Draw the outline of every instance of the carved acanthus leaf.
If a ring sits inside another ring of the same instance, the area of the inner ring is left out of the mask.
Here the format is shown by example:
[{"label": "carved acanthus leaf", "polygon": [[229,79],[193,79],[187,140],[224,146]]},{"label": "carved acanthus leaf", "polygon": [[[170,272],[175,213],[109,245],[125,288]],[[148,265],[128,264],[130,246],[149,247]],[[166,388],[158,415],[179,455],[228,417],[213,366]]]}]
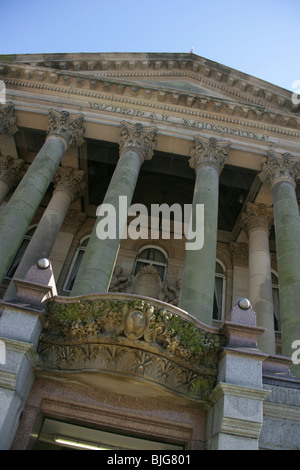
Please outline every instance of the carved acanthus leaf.
[{"label": "carved acanthus leaf", "polygon": [[0,155],[0,180],[6,183],[10,189],[11,189],[18,184],[25,172],[24,165],[24,160],[16,158],[9,156],[4,156]]},{"label": "carved acanthus leaf", "polygon": [[141,157],[142,161],[151,159],[153,155],[155,146],[156,145],[155,136],[157,131],[157,127],[145,127],[139,123],[134,124],[123,121],[122,120],[121,125],[122,128],[119,140],[120,151],[127,150],[131,149],[137,151]]},{"label": "carved acanthus leaf", "polygon": [[70,196],[72,202],[74,201],[83,195],[86,188],[86,173],[82,170],[77,170],[71,167],[59,167],[54,177],[54,183],[55,191],[62,191],[67,192]]},{"label": "carved acanthus leaf", "polygon": [[240,224],[243,229],[247,233],[252,230],[261,229],[265,230],[269,232],[270,229],[273,223],[274,216],[273,213],[273,209],[262,204],[253,204],[255,203],[247,203],[246,211],[242,213],[241,219],[240,220]]},{"label": "carved acanthus leaf", "polygon": [[13,135],[18,131],[17,125],[16,127],[17,117],[13,116],[14,112],[14,106],[11,102],[7,104],[0,104],[0,134],[4,134]]},{"label": "carved acanthus leaf", "polygon": [[200,167],[204,165],[208,165],[213,166],[217,168],[219,172],[221,172],[226,162],[228,153],[230,149],[231,142],[226,140],[219,140],[213,137],[209,138],[204,137],[199,135],[195,135],[194,140],[195,144],[191,151],[191,157],[189,161],[190,166],[197,172]]},{"label": "carved acanthus leaf", "polygon": [[64,138],[68,142],[69,146],[75,147],[79,147],[83,142],[83,134],[85,129],[82,126],[83,118],[84,118],[83,114],[76,114],[72,115],[65,111],[58,111],[51,109],[49,111],[49,118],[48,135],[58,135]]},{"label": "carved acanthus leaf", "polygon": [[295,160],[288,152],[281,154],[273,150],[269,150],[267,161],[262,163],[262,170],[259,176],[262,182],[265,182],[273,185],[274,184],[280,181],[290,181],[295,187],[298,173],[300,166],[300,162]]}]

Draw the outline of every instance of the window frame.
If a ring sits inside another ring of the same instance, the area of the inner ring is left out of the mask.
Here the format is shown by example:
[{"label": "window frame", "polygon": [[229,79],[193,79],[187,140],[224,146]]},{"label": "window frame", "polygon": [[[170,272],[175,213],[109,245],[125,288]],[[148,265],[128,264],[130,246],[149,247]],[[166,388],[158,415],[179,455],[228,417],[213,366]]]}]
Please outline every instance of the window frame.
[{"label": "window frame", "polygon": [[[162,277],[161,278],[162,282],[166,279],[167,269],[168,260],[168,256],[165,250],[162,248],[156,245],[146,245],[139,249],[137,256],[136,256],[133,268],[133,275],[137,275],[138,272],[136,272],[137,264],[138,262],[143,263],[147,265],[158,266],[164,266],[164,272]],[[140,254],[147,249],[152,249],[156,250],[160,252],[164,255],[165,259],[165,263],[161,262],[148,260],[146,259],[140,258]]]}]

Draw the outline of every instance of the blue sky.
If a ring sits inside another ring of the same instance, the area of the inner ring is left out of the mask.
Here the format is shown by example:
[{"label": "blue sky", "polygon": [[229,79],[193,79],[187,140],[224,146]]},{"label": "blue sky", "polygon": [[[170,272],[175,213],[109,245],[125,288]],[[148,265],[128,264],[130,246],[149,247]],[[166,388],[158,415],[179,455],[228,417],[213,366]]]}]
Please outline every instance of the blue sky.
[{"label": "blue sky", "polygon": [[194,46],[194,53],[290,90],[294,81],[300,80],[300,0],[171,0],[50,0],[0,0],[0,54],[67,52],[187,52]]}]

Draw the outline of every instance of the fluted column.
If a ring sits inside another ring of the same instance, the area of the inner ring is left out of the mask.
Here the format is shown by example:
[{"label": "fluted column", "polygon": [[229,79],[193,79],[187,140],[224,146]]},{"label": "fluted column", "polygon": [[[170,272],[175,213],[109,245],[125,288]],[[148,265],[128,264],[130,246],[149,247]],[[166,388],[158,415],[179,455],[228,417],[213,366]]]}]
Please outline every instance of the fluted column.
[{"label": "fluted column", "polygon": [[241,218],[241,226],[247,234],[249,238],[249,299],[253,308],[257,315],[257,322],[258,326],[266,328],[266,330],[260,338],[258,344],[262,351],[271,354],[275,354],[275,339],[272,290],[271,269],[269,245],[269,231],[273,222],[273,209],[261,204],[248,203],[246,209]]},{"label": "fluted column", "polygon": [[0,204],[2,203],[9,191],[13,189],[17,185],[21,179],[24,173],[24,160],[18,158],[14,158],[10,156],[4,156],[0,155]]},{"label": "fluted column", "polygon": [[[153,127],[144,127],[140,124],[135,124],[121,122],[122,130],[119,142],[120,148],[120,157],[104,199],[103,204],[107,204],[115,210],[116,220],[115,235],[100,240],[97,228],[105,216],[100,215],[97,219],[72,289],[71,294],[73,296],[103,292],[108,291],[109,286],[119,248],[120,243],[127,221],[127,215],[134,191],[141,166],[144,161],[152,159],[155,143],[154,139],[157,129]],[[126,197],[127,206],[122,209],[120,214],[120,196]]]},{"label": "fluted column", "polygon": [[[37,263],[40,258],[48,258],[56,239],[71,203],[83,195],[86,186],[85,177],[85,172],[82,170],[76,170],[70,167],[59,167],[54,178],[54,190],[53,195],[33,235],[13,277],[19,279],[24,279],[27,272],[30,267]],[[12,279],[5,293],[4,300],[10,300],[14,298],[17,292]]]},{"label": "fluted column", "polygon": [[228,141],[218,140],[214,138],[206,138],[199,136],[195,136],[195,145],[191,152],[190,166],[195,169],[196,177],[193,199],[193,214],[195,217],[195,209],[197,204],[204,204],[204,244],[202,248],[198,250],[187,250],[185,260],[182,281],[182,285],[179,306],[208,325],[212,324],[214,293],[216,253],[218,210],[219,176],[226,161],[231,143]]},{"label": "fluted column", "polygon": [[274,151],[269,151],[267,161],[262,164],[262,171],[259,176],[261,180],[272,185],[274,211],[274,216],[279,283],[279,290],[281,314],[282,346],[282,353],[290,358],[293,352],[292,345],[293,341],[300,339],[300,228],[300,222],[299,211],[295,189],[296,185],[297,172],[299,168],[299,162],[288,153],[281,154]]},{"label": "fluted column", "polygon": [[65,153],[69,146],[78,146],[83,142],[82,135],[84,131],[82,126],[83,114],[70,115],[66,110],[61,112],[50,110],[49,115],[49,125],[47,138],[43,146],[36,156],[2,213],[0,220],[0,282],[2,281],[12,261],[36,211]]}]

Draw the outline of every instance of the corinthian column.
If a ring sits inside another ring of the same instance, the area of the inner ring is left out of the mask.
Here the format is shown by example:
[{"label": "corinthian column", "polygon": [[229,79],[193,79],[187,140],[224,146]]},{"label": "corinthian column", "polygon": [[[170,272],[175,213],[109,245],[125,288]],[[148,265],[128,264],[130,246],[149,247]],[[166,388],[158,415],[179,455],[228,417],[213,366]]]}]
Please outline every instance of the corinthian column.
[{"label": "corinthian column", "polygon": [[49,126],[47,138],[43,146],[36,156],[5,208],[0,219],[0,282],[2,281],[12,261],[36,211],[60,163],[62,158],[69,146],[78,146],[83,142],[82,135],[84,131],[82,125],[83,115],[79,114],[71,116],[67,111],[58,112],[50,109],[49,116]]},{"label": "corinthian column", "polygon": [[228,141],[221,141],[214,138],[206,138],[199,136],[195,136],[195,145],[191,152],[190,166],[195,169],[196,177],[193,199],[193,215],[195,215],[195,208],[197,204],[204,204],[204,244],[202,248],[197,250],[188,250],[186,253],[179,306],[209,326],[212,322],[213,312],[215,273],[216,253],[218,208],[219,177],[227,158],[231,143]]},{"label": "corinthian column", "polygon": [[282,351],[284,355],[291,357],[293,350],[292,345],[295,340],[300,340],[300,318],[299,314],[300,310],[300,222],[299,211],[295,189],[296,185],[297,172],[299,167],[299,160],[297,161],[288,153],[281,154],[274,151],[270,151],[266,162],[262,164],[262,171],[259,176],[261,180],[272,185],[277,258],[279,279],[279,290],[281,314],[282,344]]},{"label": "corinthian column", "polygon": [[[104,218],[103,214],[96,219],[95,225],[76,277],[71,293],[72,296],[104,292],[108,291],[109,286],[119,248],[121,238],[127,223],[127,215],[134,191],[141,166],[144,161],[152,159],[155,143],[154,139],[157,129],[153,127],[147,128],[138,123],[134,125],[126,122],[121,122],[122,129],[119,142],[120,148],[120,157],[103,202],[103,207],[112,208],[116,217],[109,220],[115,225],[113,228],[114,233],[109,235],[105,239],[100,239],[97,227],[99,227]],[[124,207],[120,212],[120,195],[126,202]]]},{"label": "corinthian column", "polygon": [[9,191],[15,187],[21,179],[24,173],[24,162],[22,159],[14,158],[10,156],[2,156],[1,154],[0,159],[0,204],[2,203]]},{"label": "corinthian column", "polygon": [[249,296],[253,309],[257,315],[257,325],[267,329],[259,339],[259,346],[261,350],[270,354],[275,354],[275,333],[274,328],[273,305],[271,271],[269,244],[269,231],[273,222],[273,209],[267,207],[263,204],[258,204],[248,203],[246,210],[242,215],[241,222],[242,227],[249,237]]},{"label": "corinthian column", "polygon": [[[40,258],[48,258],[66,215],[69,208],[70,204],[83,195],[86,186],[85,177],[85,172],[82,170],[78,170],[68,167],[59,167],[54,178],[54,190],[53,195],[38,225],[14,274],[14,278],[20,279],[24,279],[27,272],[30,267],[37,263]],[[17,292],[12,279],[5,293],[4,300],[10,300],[14,298]]]}]

